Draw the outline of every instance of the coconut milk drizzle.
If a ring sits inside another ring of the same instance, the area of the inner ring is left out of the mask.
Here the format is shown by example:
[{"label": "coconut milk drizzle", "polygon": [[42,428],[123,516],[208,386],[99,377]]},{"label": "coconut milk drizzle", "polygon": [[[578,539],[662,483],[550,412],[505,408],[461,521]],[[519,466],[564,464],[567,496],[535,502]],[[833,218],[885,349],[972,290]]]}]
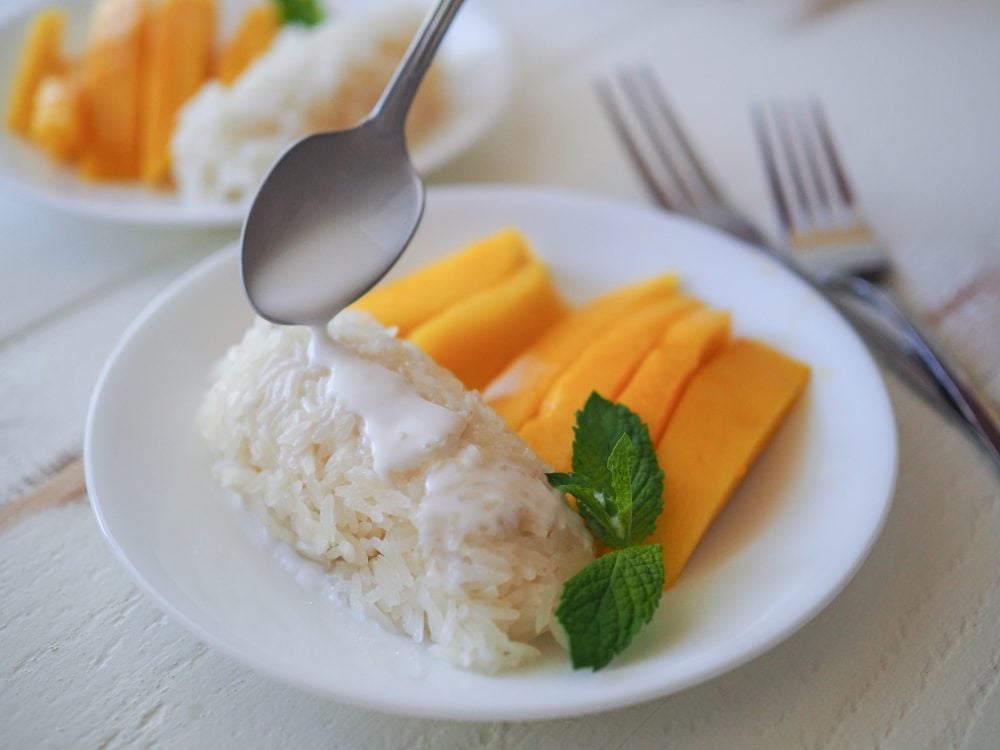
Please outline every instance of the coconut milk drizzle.
[{"label": "coconut milk drizzle", "polygon": [[414,467],[424,459],[428,450],[433,449],[461,428],[464,421],[462,415],[420,397],[402,375],[373,362],[360,358],[330,337],[324,325],[310,326],[311,338],[308,353],[311,366],[330,369],[328,392],[347,409],[362,419],[366,438],[371,448],[375,471],[384,477],[393,472]]}]

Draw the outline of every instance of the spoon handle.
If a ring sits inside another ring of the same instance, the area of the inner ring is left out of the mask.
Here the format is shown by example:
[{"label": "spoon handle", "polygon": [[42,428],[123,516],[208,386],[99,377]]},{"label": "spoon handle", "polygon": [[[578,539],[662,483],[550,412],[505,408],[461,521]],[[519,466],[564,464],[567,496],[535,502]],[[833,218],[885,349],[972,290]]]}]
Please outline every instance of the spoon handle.
[{"label": "spoon handle", "polygon": [[380,98],[373,109],[369,119],[384,130],[401,132],[414,97],[423,78],[429,67],[441,41],[464,0],[439,0],[433,11],[427,16]]}]

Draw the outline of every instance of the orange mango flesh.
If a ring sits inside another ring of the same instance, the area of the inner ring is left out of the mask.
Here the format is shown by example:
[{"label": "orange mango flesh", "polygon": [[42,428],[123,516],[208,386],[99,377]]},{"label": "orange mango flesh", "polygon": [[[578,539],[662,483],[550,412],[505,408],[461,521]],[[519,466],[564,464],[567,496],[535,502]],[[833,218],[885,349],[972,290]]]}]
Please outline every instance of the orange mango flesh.
[{"label": "orange mango flesh", "polygon": [[[404,337],[454,305],[509,278],[534,259],[525,238],[518,232],[507,228],[476,242],[463,249],[395,281],[372,290],[351,307],[369,313],[384,325],[398,327],[399,335]],[[426,339],[430,334],[425,331],[420,335]]]},{"label": "orange mango flesh", "polygon": [[621,288],[600,297],[564,318],[548,330],[520,356],[510,363],[485,391],[484,399],[505,421],[509,429],[516,431],[535,415],[551,385],[571,364],[582,350],[598,336],[620,320],[648,303],[667,299],[676,293],[678,279],[672,274],[657,277]]},{"label": "orange mango flesh", "polygon": [[504,366],[528,346],[547,328],[565,313],[565,304],[554,289],[548,272],[543,264],[533,260],[499,283],[469,296],[416,328],[408,338],[459,378],[468,389],[480,389],[490,382]]},{"label": "orange mango flesh", "polygon": [[573,363],[554,383],[545,398],[536,417],[527,422],[518,432],[544,461],[560,472],[571,470],[573,431],[577,413],[594,390],[609,400],[615,400],[646,354],[662,336],[665,329],[697,307],[699,303],[691,298],[678,295],[672,299],[645,306],[599,337],[581,353]]},{"label": "orange mango flesh", "polygon": [[151,8],[142,58],[141,178],[149,185],[163,184],[168,178],[171,164],[170,143],[179,110],[207,79],[211,69],[216,25],[215,0],[162,0]]},{"label": "orange mango flesh", "polygon": [[217,74],[223,84],[230,85],[249,67],[252,62],[269,49],[281,25],[277,4],[269,0],[249,8],[243,18],[235,34],[222,50],[218,59]]},{"label": "orange mango flesh", "polygon": [[83,95],[87,138],[80,165],[81,174],[88,179],[131,179],[139,176],[140,139],[141,58],[148,15],[145,0],[99,0],[92,12],[88,42],[83,62]]},{"label": "orange mango flesh", "polygon": [[646,357],[617,399],[637,414],[647,426],[654,445],[658,442],[687,384],[698,369],[728,341],[731,319],[729,313],[708,309],[695,311],[668,328],[658,345]]},{"label": "orange mango flesh", "polygon": [[66,15],[62,10],[44,10],[36,16],[29,30],[15,70],[7,100],[5,121],[8,129],[20,135],[28,135],[31,122],[33,107],[40,84],[48,76],[59,71],[61,64],[61,51],[66,25]]},{"label": "orange mango flesh", "polygon": [[78,156],[83,144],[83,127],[81,106],[80,83],[77,77],[71,73],[47,75],[37,90],[31,114],[29,137],[34,144],[58,161],[68,161]]},{"label": "orange mango flesh", "polygon": [[[148,185],[162,185],[170,179],[170,143],[178,111],[214,71],[217,0],[96,0],[91,12],[85,51],[78,64],[64,61],[61,50],[67,20],[65,12],[55,9],[39,12],[30,26],[12,80],[5,111],[6,129],[27,138],[55,159],[68,162],[79,160],[79,172],[85,178],[99,180],[143,179]],[[234,38],[223,48],[218,65],[225,82],[232,83],[272,42],[282,23],[276,3],[268,1],[248,9]]]},{"label": "orange mango flesh", "polygon": [[756,341],[736,340],[726,346],[694,376],[683,395],[657,447],[657,456],[664,473],[664,510],[657,522],[655,532],[643,542],[662,544],[665,570],[665,589],[674,583],[699,542],[805,387],[809,377],[809,369],[804,365]]}]

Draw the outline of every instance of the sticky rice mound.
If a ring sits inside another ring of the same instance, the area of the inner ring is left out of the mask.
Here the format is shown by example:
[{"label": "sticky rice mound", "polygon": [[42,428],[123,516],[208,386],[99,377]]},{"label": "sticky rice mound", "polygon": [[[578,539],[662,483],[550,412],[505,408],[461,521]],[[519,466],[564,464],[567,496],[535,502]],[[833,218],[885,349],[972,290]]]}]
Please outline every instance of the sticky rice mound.
[{"label": "sticky rice mound", "polygon": [[[171,143],[173,176],[182,200],[194,203],[237,201],[251,197],[271,166],[288,145],[307,134],[348,128],[360,122],[372,109],[419,26],[425,9],[420,3],[391,0],[357,7],[309,29],[292,23],[283,28],[268,51],[255,61],[230,87],[218,81],[207,82],[181,110]],[[422,83],[407,120],[407,134],[411,144],[418,144],[442,119],[447,108],[444,79],[438,67],[433,65]]]},{"label": "sticky rice mound", "polygon": [[324,566],[337,596],[357,614],[420,642],[429,642],[434,653],[456,664],[487,671],[511,667],[538,652],[529,642],[550,628],[563,583],[592,559],[591,540],[580,519],[546,482],[543,463],[474,392],[466,391],[457,379],[408,342],[401,341],[364,314],[345,311],[330,324],[330,335],[355,355],[400,373],[419,396],[461,415],[461,427],[429,451],[420,465],[383,476],[376,472],[362,417],[347,410],[328,387],[330,369],[309,363],[309,330],[257,321],[218,365],[199,413],[199,426],[216,459],[213,470],[220,484],[238,494],[268,530],[301,555]]}]

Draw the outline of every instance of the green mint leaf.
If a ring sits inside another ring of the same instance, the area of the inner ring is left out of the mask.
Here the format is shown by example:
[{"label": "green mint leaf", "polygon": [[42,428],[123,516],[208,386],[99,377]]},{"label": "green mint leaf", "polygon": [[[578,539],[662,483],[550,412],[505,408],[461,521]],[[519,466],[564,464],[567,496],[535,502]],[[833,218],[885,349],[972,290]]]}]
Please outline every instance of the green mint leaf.
[{"label": "green mint leaf", "polygon": [[632,511],[631,527],[629,538],[631,545],[640,543],[653,533],[657,520],[663,510],[663,486],[664,474],[660,467],[645,424],[640,421],[641,431],[639,437],[627,432],[635,445],[635,459],[631,467]]},{"label": "green mint leaf", "polygon": [[323,20],[324,15],[322,7],[318,0],[274,0],[279,9],[282,23],[297,23],[312,27]]},{"label": "green mint leaf", "polygon": [[617,548],[625,546],[625,539],[621,532],[621,526],[614,517],[617,510],[615,504],[609,504],[610,494],[597,487],[588,477],[573,473],[548,473],[546,477],[552,486],[561,491],[573,495],[577,501],[577,510],[584,519],[590,532],[608,547]]},{"label": "green mint leaf", "polygon": [[619,407],[593,391],[582,409],[577,412],[573,448],[572,471],[589,477],[600,486],[610,489],[610,476],[607,466],[607,461],[615,444],[623,433],[627,433],[627,408]]},{"label": "green mint leaf", "polygon": [[565,584],[556,616],[568,635],[573,668],[601,669],[626,648],[641,627],[650,621],[660,601],[664,579],[661,545],[646,545],[617,550],[594,560]]},{"label": "green mint leaf", "polygon": [[626,406],[613,403],[593,392],[577,415],[571,472],[546,475],[551,485],[577,498],[577,508],[593,535],[615,550],[593,561],[566,583],[555,615],[567,633],[573,668],[601,669],[626,648],[640,628],[650,620],[660,601],[664,579],[661,545],[634,546],[652,532],[662,508],[662,476],[646,425]]},{"label": "green mint leaf", "polygon": [[638,416],[624,405],[611,402],[594,392],[577,415],[573,452],[573,473],[588,477],[592,485],[606,496],[616,496],[612,481],[609,459],[616,445],[623,434],[628,436],[634,449],[634,459],[630,468],[632,509],[630,529],[625,544],[639,543],[653,532],[656,521],[662,510],[663,473],[659,466],[647,427]]},{"label": "green mint leaf", "polygon": [[614,502],[617,510],[617,514],[615,519],[625,546],[631,543],[633,510],[632,481],[632,471],[635,455],[633,445],[627,433],[623,433],[612,449],[607,462]]}]

